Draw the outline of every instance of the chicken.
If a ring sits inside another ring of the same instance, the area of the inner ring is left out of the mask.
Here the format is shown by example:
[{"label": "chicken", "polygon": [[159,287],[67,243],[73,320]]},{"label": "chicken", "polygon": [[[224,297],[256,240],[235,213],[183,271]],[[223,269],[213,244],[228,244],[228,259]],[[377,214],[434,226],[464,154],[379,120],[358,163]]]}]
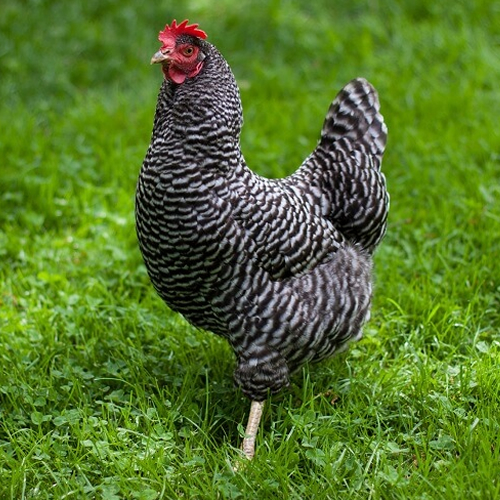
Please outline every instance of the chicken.
[{"label": "chicken", "polygon": [[385,234],[389,202],[384,175],[380,171],[387,134],[375,89],[364,79],[354,79],[342,89],[328,111],[316,149],[293,175],[272,181],[255,174],[246,165],[239,143],[243,117],[238,87],[227,62],[196,25],[174,21],[159,33],[161,47],[150,62],[161,65],[164,76],[157,102],[152,138],[139,176],[136,194],[136,231],[147,271],[157,292],[172,310],[180,313],[195,326],[226,338],[236,355],[235,383],[252,402],[243,448],[246,457],[253,458],[262,405],[268,396],[289,385],[290,374],[307,362],[316,362],[331,356],[362,336],[362,325],[368,319],[372,294],[372,254]]}]

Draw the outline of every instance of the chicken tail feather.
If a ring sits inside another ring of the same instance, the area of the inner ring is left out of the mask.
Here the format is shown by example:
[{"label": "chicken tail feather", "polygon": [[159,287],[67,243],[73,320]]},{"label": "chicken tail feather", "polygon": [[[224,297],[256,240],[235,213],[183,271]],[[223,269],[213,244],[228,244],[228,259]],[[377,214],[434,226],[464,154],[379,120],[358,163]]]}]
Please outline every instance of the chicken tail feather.
[{"label": "chicken tail feather", "polygon": [[341,154],[350,151],[356,150],[370,156],[379,170],[387,139],[387,129],[380,111],[378,95],[374,87],[366,80],[362,78],[357,78],[348,83],[339,93],[331,105],[325,119],[322,130],[320,144],[325,149],[334,149]]}]

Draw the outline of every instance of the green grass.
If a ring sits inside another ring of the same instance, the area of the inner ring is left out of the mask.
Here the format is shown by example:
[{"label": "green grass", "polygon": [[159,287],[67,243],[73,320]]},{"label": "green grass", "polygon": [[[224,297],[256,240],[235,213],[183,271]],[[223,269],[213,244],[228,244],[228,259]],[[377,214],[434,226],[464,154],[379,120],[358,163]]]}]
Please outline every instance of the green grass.
[{"label": "green grass", "polygon": [[[246,499],[491,499],[500,497],[500,134],[498,124],[500,113],[500,8],[497,2],[365,1],[219,1],[165,2],[62,2],[9,0],[2,8],[0,35],[0,499]],[[290,391],[274,398],[265,410],[255,461],[236,474],[233,470],[248,403],[232,386],[233,356],[228,346],[215,336],[195,330],[163,305],[148,282],[135,239],[133,213],[135,181],[149,140],[160,71],[148,65],[160,28],[174,17],[199,22],[229,61],[242,88],[245,120],[242,142],[247,161],[254,170],[273,177],[290,173],[313,148],[326,110],[337,90],[354,76],[366,76],[378,88],[390,135],[384,166],[392,201],[388,234],[376,256],[376,291],[373,312],[364,340],[338,359],[305,369],[295,377]]]}]

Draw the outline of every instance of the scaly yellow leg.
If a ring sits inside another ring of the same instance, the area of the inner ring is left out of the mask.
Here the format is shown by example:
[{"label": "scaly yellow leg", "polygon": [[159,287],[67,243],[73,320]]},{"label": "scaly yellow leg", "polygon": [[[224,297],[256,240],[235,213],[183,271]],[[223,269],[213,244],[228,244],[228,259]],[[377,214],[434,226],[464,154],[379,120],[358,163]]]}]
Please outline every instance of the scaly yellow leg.
[{"label": "scaly yellow leg", "polygon": [[263,410],[264,405],[264,401],[259,402],[257,401],[252,401],[251,404],[250,412],[244,438],[242,444],[242,450],[246,458],[250,460],[254,457],[255,453],[255,444],[256,436],[259,426]]}]

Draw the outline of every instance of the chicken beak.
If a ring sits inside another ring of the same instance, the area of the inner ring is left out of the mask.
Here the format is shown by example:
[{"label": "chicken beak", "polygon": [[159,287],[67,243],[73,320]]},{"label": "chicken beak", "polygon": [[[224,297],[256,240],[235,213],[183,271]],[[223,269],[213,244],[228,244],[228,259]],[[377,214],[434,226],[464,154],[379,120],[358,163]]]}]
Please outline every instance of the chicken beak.
[{"label": "chicken beak", "polygon": [[165,62],[169,60],[170,58],[169,54],[164,53],[160,50],[154,54],[151,60],[151,64],[156,64]]}]

